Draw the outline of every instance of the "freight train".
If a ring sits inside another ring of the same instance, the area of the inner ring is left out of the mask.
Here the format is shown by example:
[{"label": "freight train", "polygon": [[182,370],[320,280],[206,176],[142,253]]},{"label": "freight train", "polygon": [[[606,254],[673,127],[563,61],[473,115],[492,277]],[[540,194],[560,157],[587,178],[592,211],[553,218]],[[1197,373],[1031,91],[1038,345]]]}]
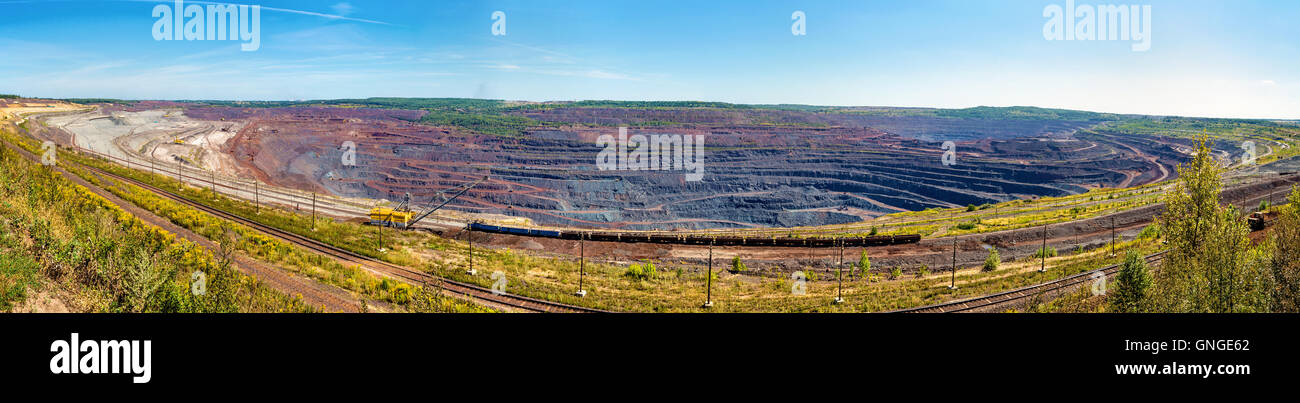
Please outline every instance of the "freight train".
[{"label": "freight train", "polygon": [[882,246],[915,243],[920,241],[921,235],[894,235],[834,238],[826,237],[796,238],[771,237],[707,236],[696,234],[633,233],[566,231],[520,228],[492,225],[475,222],[469,225],[469,230],[481,232],[572,240],[588,240],[606,242],[648,243],[694,245],[740,246],[755,247],[859,247]]}]

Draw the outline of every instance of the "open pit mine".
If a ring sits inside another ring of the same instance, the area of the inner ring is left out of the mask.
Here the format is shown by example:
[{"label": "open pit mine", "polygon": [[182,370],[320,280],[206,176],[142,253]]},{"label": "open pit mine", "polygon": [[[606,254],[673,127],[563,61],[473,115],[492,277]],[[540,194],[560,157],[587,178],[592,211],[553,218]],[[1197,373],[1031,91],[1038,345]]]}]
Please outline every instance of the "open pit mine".
[{"label": "open pit mine", "polygon": [[[443,191],[489,177],[445,208],[456,211],[522,217],[541,225],[635,230],[777,227],[854,223],[889,213],[1080,193],[1092,189],[1136,186],[1175,178],[1177,164],[1189,160],[1190,139],[1155,136],[1120,136],[1108,131],[1109,115],[1032,119],[936,116],[877,109],[687,108],[582,107],[559,102],[504,110],[492,117],[527,123],[518,133],[491,134],[454,124],[441,125],[424,120],[429,110],[323,105],[268,107],[149,101],[126,104],[102,104],[83,110],[44,115],[37,133],[110,155],[139,157],[200,168],[276,186],[348,198],[397,201],[408,192],[415,203],[428,203]],[[697,136],[707,139],[701,156],[705,174],[697,181],[688,180],[680,171],[598,169],[599,137],[617,134],[621,126],[631,134]],[[949,164],[944,164],[944,141],[956,145]]]}]

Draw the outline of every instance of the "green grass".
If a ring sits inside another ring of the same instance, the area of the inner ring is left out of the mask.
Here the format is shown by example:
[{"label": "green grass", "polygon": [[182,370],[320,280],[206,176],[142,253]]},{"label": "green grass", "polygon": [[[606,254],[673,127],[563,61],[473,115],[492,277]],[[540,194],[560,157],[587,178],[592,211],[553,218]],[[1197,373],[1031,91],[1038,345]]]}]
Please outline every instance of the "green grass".
[{"label": "green grass", "polygon": [[[11,250],[12,246],[6,245],[0,253],[0,311],[9,311],[13,309],[15,303],[21,302],[27,297],[26,292],[29,288],[36,288],[40,286],[39,277],[39,264],[29,256]],[[6,232],[4,242],[8,243],[12,238]]]},{"label": "green grass", "polygon": [[[277,291],[230,268],[227,262],[207,250],[143,222],[109,202],[44,167],[28,161],[6,147],[0,147],[0,212],[3,238],[0,242],[0,274],[3,297],[0,307],[8,311],[27,297],[21,289],[50,286],[71,298],[68,302],[73,310],[95,312],[308,312],[313,310],[299,299]],[[199,295],[191,292],[190,275],[197,270],[207,276],[206,293]]]}]

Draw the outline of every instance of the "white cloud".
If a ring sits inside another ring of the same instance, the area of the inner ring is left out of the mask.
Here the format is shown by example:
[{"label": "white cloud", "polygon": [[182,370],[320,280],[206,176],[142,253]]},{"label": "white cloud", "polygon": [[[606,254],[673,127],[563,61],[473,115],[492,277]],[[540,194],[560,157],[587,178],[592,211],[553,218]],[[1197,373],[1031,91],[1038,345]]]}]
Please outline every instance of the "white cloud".
[{"label": "white cloud", "polygon": [[354,7],[350,3],[346,2],[341,2],[330,7],[337,15],[342,16],[346,16],[350,14],[354,11]]}]

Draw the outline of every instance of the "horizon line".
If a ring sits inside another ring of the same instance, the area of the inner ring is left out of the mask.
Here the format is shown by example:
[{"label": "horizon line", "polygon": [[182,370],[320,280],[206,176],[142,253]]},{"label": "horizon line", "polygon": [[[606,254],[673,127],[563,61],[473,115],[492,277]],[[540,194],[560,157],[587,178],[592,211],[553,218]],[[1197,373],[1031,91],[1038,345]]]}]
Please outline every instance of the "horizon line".
[{"label": "horizon line", "polygon": [[980,108],[1032,108],[1124,116],[1169,117],[1197,119],[1250,120],[1300,122],[1300,116],[1289,118],[1251,117],[1219,117],[1151,114],[1128,112],[1109,112],[1061,107],[1029,105],[1011,105],[1005,106],[979,105],[960,107],[883,105],[840,105],[789,103],[744,103],[695,99],[656,100],[596,99],[546,100],[541,101],[521,99],[466,97],[442,97],[432,96],[428,97],[408,96],[372,96],[361,98],[272,99],[247,100],[243,99],[168,99],[152,98],[138,99],[107,97],[33,97],[18,95],[19,99],[41,99],[65,101],[74,100],[92,100],[97,99],[139,102],[145,101],[192,102],[288,102],[303,103],[324,101],[363,100],[380,98],[395,99],[457,99],[491,101],[536,103],[540,104],[551,103],[603,102],[689,102],[712,103],[745,106],[798,106],[832,108],[876,108],[899,109],[958,110]]}]

